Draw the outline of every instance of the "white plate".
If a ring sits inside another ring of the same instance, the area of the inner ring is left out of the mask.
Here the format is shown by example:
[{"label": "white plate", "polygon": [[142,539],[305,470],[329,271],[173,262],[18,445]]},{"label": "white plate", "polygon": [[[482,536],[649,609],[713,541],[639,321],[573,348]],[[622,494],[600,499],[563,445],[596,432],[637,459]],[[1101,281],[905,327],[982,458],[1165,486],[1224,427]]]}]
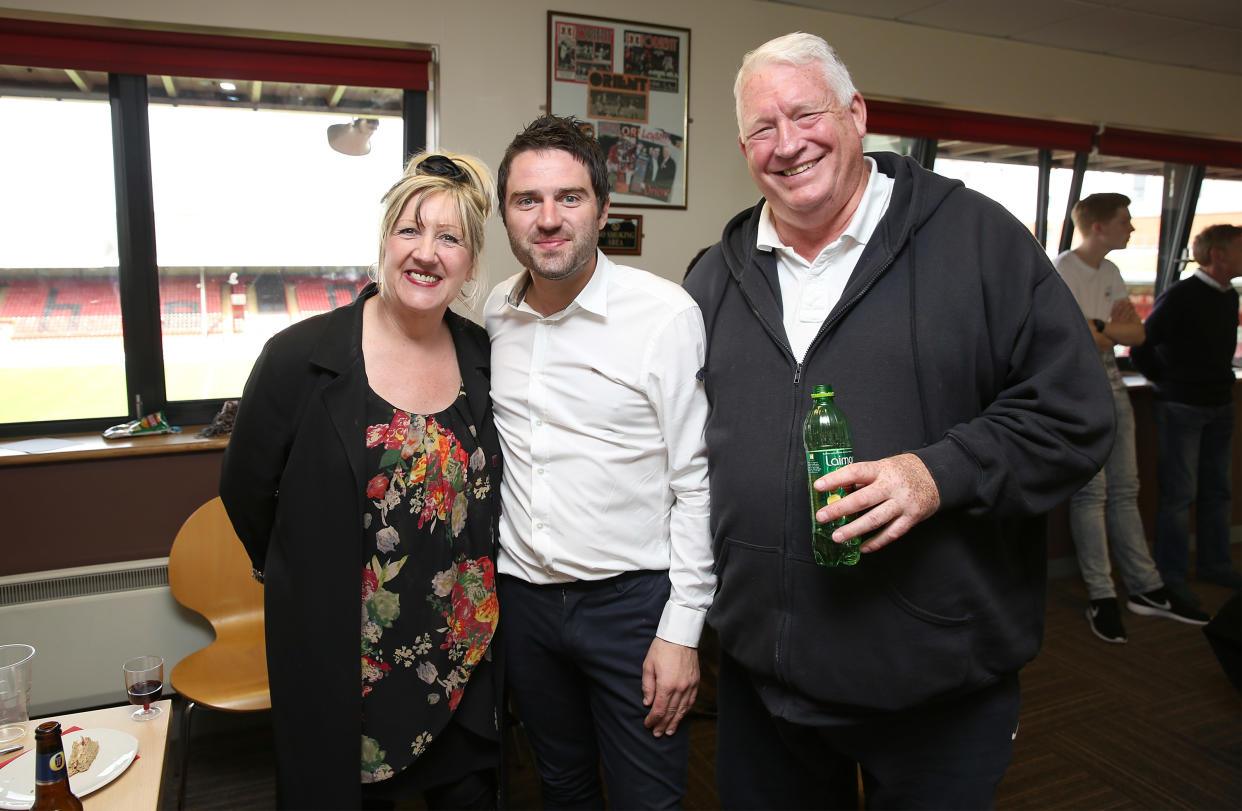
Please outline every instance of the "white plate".
[{"label": "white plate", "polygon": [[[113,729],[97,728],[66,733],[62,737],[66,761],[71,753],[73,743],[85,735],[100,743],[99,753],[89,769],[70,777],[70,786],[73,793],[80,798],[109,783],[125,771],[138,753],[138,740],[130,734]],[[29,809],[33,805],[35,786],[35,752],[31,749],[0,769],[0,809]]]}]

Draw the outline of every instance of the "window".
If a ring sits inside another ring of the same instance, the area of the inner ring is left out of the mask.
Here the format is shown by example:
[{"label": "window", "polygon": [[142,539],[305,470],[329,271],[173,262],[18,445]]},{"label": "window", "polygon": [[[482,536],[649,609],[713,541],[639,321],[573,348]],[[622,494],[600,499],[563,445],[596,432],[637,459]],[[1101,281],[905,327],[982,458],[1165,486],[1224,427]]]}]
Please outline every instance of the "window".
[{"label": "window", "polygon": [[918,158],[920,162],[998,201],[1042,238],[1051,256],[1075,244],[1064,231],[1069,207],[1078,199],[1097,192],[1119,192],[1131,198],[1130,210],[1135,230],[1126,249],[1111,252],[1109,258],[1119,266],[1140,316],[1150,313],[1156,290],[1167,284],[1172,272],[1188,263],[1183,257],[1188,238],[1214,222],[1242,223],[1242,153],[1237,142],[1138,131],[961,111],[869,99],[867,149],[887,149]]},{"label": "window", "polygon": [[76,75],[77,85],[65,77],[55,96],[9,95],[9,89],[42,72],[33,68],[0,66],[6,92],[0,99],[0,120],[21,125],[0,127],[0,172],[6,192],[0,195],[0,391],[0,422],[27,422],[70,419],[126,412],[111,130],[106,74],[84,71]]},{"label": "window", "polygon": [[[940,142],[934,168],[937,173],[960,180],[968,187],[993,199],[1003,206],[1035,234],[1039,205],[1039,150],[1026,147],[951,140]],[[1063,210],[1069,183],[1062,188],[1050,184],[1049,194],[1050,206],[1053,210]],[[1075,153],[1063,150],[1050,150],[1050,166],[1073,166]],[[1048,244],[1055,247],[1059,235],[1060,223],[1058,218],[1048,218]],[[1057,177],[1057,173],[1072,170],[1052,168],[1052,176]]]},{"label": "window", "polygon": [[[1150,294],[1156,280],[1163,189],[1162,164],[1153,164],[1148,172],[1126,171],[1122,168],[1105,169],[1097,159],[1092,159],[1084,176],[1079,199],[1098,193],[1114,192],[1126,195],[1131,201],[1129,207],[1134,231],[1126,248],[1108,253],[1108,259],[1117,265],[1132,293]],[[1072,169],[1054,169],[1050,181],[1051,195],[1055,210],[1065,211],[1068,201],[1068,194],[1072,179]],[[1082,235],[1076,232],[1071,247],[1078,246]],[[1053,255],[1058,242],[1052,239],[1050,234],[1049,246]],[[1057,226],[1057,241],[1061,237]]]},{"label": "window", "polygon": [[[425,143],[429,52],[424,49],[311,43],[4,20],[0,36],[0,84],[0,119],[26,123],[0,132],[0,166],[8,191],[0,202],[0,384],[0,435],[96,429],[162,408],[173,423],[207,422],[225,398],[238,396],[260,347],[271,334],[295,321],[349,302],[366,281],[377,252],[380,198],[400,173],[404,158]],[[347,156],[329,146],[329,126],[357,137]]]},{"label": "window", "polygon": [[905,156],[913,154],[917,144],[918,138],[901,136],[866,133],[863,139],[863,145],[864,151],[889,151]]},{"label": "window", "polygon": [[[1191,240],[1207,227],[1220,224],[1242,225],[1242,172],[1208,167],[1208,175],[1202,182],[1190,231]],[[1242,312],[1239,316],[1238,340],[1235,349],[1235,366],[1239,365],[1239,361],[1242,357]],[[1183,272],[1193,272],[1197,265],[1190,257],[1188,248]],[[1242,279],[1235,278],[1233,282],[1235,288],[1242,288]]]},{"label": "window", "polygon": [[[368,279],[368,269],[376,258],[381,197],[395,179],[402,162],[401,93],[395,90],[350,88],[351,102],[327,107],[335,89],[329,86],[176,79],[170,86],[206,87],[205,99],[221,98],[209,106],[173,102],[185,94],[171,97],[150,93],[149,120],[160,299],[160,319],[167,397],[171,401],[238,397],[258,351],[269,336],[298,320],[350,302]],[[368,155],[344,155],[328,146],[328,126],[350,124],[352,114],[372,121]],[[265,106],[255,106],[255,97],[270,99]]]},{"label": "window", "polygon": [[1208,175],[1202,182],[1190,232],[1192,238],[1210,225],[1222,224],[1242,225],[1242,172],[1221,172],[1222,176],[1214,177],[1213,167],[1208,167]]}]

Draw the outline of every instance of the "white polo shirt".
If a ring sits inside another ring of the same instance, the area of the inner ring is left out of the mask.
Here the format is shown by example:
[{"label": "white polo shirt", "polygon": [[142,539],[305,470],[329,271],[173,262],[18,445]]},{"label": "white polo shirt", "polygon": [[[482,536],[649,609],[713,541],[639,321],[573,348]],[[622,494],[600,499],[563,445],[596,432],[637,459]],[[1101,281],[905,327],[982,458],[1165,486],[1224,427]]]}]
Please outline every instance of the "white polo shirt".
[{"label": "white polo shirt", "polygon": [[765,200],[757,229],[757,250],[776,252],[778,276],[783,302],[783,323],[795,359],[800,363],[827,316],[836,305],[863,251],[887,209],[894,183],[892,178],[880,172],[873,158],[863,157],[869,168],[868,181],[858,207],[844,232],[820,252],[813,262],[809,262],[781,241],[773,222],[770,208]]}]

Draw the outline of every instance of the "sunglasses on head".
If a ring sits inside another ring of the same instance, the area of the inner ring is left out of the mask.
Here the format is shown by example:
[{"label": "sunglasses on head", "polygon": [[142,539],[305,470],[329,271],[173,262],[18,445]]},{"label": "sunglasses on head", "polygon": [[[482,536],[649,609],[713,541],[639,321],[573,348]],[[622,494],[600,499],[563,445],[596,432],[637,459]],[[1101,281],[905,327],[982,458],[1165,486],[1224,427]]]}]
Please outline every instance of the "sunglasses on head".
[{"label": "sunglasses on head", "polygon": [[446,156],[437,154],[426,156],[417,166],[417,171],[422,174],[438,176],[456,182],[464,184],[469,183],[469,177],[465,170],[454,161]]}]

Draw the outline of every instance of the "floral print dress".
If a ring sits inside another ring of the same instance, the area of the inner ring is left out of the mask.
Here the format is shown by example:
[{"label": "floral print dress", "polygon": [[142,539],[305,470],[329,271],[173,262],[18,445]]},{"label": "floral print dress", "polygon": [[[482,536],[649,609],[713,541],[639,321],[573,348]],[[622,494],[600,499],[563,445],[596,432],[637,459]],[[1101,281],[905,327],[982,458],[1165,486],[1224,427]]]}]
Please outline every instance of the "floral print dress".
[{"label": "floral print dress", "polygon": [[[412,415],[390,405],[372,391],[368,395],[365,461],[373,475],[366,484],[362,581],[361,687],[363,720],[361,779],[364,784],[389,779],[416,761],[452,721],[466,691],[493,691],[490,676],[490,645],[498,620],[491,520],[480,520],[495,497],[484,451],[476,444],[463,389],[452,406],[436,415]],[[489,698],[470,705],[493,712],[494,704]]]}]

